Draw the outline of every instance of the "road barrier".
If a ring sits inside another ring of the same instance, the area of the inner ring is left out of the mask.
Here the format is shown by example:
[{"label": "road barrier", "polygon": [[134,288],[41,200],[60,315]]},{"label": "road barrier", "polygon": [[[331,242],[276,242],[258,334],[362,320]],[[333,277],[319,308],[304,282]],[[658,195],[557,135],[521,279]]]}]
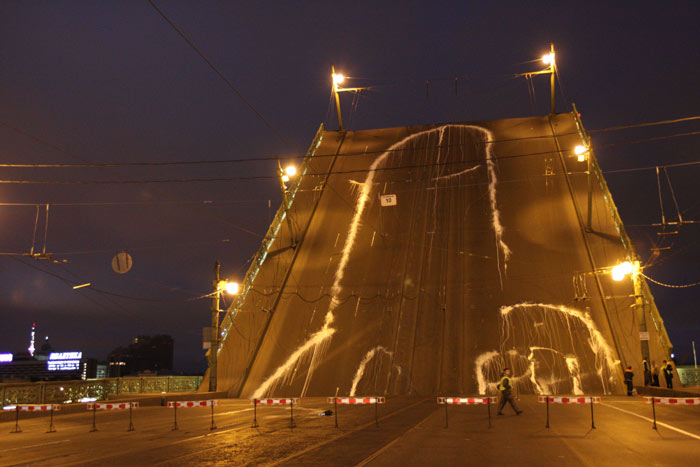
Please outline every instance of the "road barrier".
[{"label": "road barrier", "polygon": [[214,407],[219,405],[219,400],[201,400],[197,401],[167,401],[167,408],[173,408],[174,417],[174,421],[172,431],[178,431],[177,414],[177,408],[211,407],[211,421],[210,430],[213,430],[217,428],[214,419]]},{"label": "road barrier", "polygon": [[644,403],[652,405],[653,420],[653,424],[652,428],[657,431],[655,408],[655,404],[666,405],[700,405],[700,398],[680,398],[658,397],[644,396]]},{"label": "road barrier", "polygon": [[290,405],[290,428],[295,428],[296,426],[293,415],[293,410],[294,404],[300,404],[300,398],[268,398],[266,399],[251,399],[250,401],[254,406],[254,418],[253,423],[251,427],[256,428],[259,426],[257,420],[257,404],[266,405]]},{"label": "road barrier", "polygon": [[597,396],[567,397],[553,396],[538,396],[538,403],[546,403],[546,428],[550,428],[549,417],[549,403],[558,404],[590,404],[591,418],[591,428],[596,429],[594,422],[594,415],[593,404],[601,404],[601,398]]},{"label": "road barrier", "polygon": [[375,408],[375,425],[379,427],[378,418],[378,405],[386,403],[385,397],[377,396],[369,396],[365,397],[327,397],[327,403],[334,403],[335,421],[335,427],[338,427],[338,411],[337,406],[338,404],[345,405],[365,405],[374,404]]},{"label": "road barrier", "polygon": [[495,398],[491,397],[437,397],[437,404],[445,406],[445,428],[448,428],[448,405],[479,405],[484,404],[487,406],[488,418],[488,425],[491,429],[491,416],[490,405],[495,402]]},{"label": "road barrier", "polygon": [[93,413],[93,423],[90,432],[98,431],[96,424],[96,410],[102,410],[108,411],[115,410],[129,410],[129,422],[128,431],[134,431],[135,429],[133,423],[133,408],[139,408],[139,402],[127,402],[125,403],[87,403],[86,406],[87,410],[91,410]]},{"label": "road barrier", "polygon": [[60,405],[50,404],[37,405],[33,404],[25,404],[23,405],[16,405],[3,407],[3,410],[14,410],[16,414],[15,419],[15,429],[10,433],[18,433],[22,432],[19,426],[19,413],[23,411],[31,412],[40,411],[50,411],[50,421],[49,428],[46,433],[52,433],[56,431],[53,424],[53,415],[54,411],[60,411]]}]

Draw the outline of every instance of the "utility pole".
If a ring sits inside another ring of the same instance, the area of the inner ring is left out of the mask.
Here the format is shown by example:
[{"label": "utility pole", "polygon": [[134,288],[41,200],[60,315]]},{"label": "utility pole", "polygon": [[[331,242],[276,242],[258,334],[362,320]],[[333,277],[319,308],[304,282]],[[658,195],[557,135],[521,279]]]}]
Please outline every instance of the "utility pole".
[{"label": "utility pole", "polygon": [[338,88],[338,84],[334,67],[332,64],[332,79],[333,91],[335,98],[339,128],[340,132],[344,131],[343,127],[342,118],[339,99]]},{"label": "utility pole", "polygon": [[640,313],[639,318],[639,327],[642,356],[643,360],[649,361],[649,340],[646,321],[646,312],[645,299],[642,288],[642,281],[640,265],[637,259],[634,263],[634,268],[632,276],[634,287],[635,308]]},{"label": "utility pole", "polygon": [[218,358],[219,336],[219,314],[220,288],[220,263],[216,260],[214,270],[214,279],[212,283],[214,290],[212,295],[211,310],[211,342],[209,352],[209,392],[217,392],[217,370]]},{"label": "utility pole", "polygon": [[556,61],[555,56],[554,47],[553,43],[550,43],[551,71],[550,85],[551,91],[551,114],[554,115],[555,113],[555,83],[556,65]]},{"label": "utility pole", "polygon": [[279,158],[277,158],[278,166],[278,170],[280,186],[282,194],[282,201],[286,220],[289,232],[290,238],[290,244],[292,248],[296,248],[296,243],[291,217],[289,211],[288,212],[289,204],[287,190],[286,186],[284,181],[285,173],[281,165]]}]

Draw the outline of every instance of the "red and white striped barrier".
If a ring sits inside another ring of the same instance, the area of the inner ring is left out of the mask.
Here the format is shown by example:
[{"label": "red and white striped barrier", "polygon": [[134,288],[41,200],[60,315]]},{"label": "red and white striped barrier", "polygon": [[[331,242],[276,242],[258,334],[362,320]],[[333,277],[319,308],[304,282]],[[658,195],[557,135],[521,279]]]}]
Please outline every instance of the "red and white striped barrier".
[{"label": "red and white striped barrier", "polygon": [[266,399],[251,399],[250,403],[254,404],[267,405],[285,405],[300,404],[300,398],[268,398]]},{"label": "red and white striped barrier", "polygon": [[60,411],[61,407],[60,405],[51,404],[47,405],[17,405],[19,411],[28,411],[30,412],[35,411]]},{"label": "red and white striped barrier", "polygon": [[4,406],[2,410],[9,411],[11,410],[16,412],[15,422],[15,429],[10,433],[18,433],[22,432],[19,426],[19,412],[29,412],[50,411],[50,424],[47,433],[51,433],[56,431],[53,424],[53,411],[60,411],[60,405],[50,404],[39,405],[33,404],[16,404],[18,405]]},{"label": "red and white striped barrier", "polygon": [[200,407],[219,406],[219,400],[203,400],[199,401],[167,401],[167,408],[187,408]]},{"label": "red and white striped barrier", "polygon": [[219,400],[200,400],[196,401],[167,401],[167,408],[173,408],[174,418],[174,422],[173,426],[172,431],[178,431],[177,414],[177,408],[211,407],[211,421],[210,430],[213,430],[217,428],[214,419],[214,407],[219,405]]},{"label": "red and white striped barrier", "polygon": [[328,403],[351,405],[374,404],[385,404],[385,397],[371,396],[369,397],[363,397],[359,398],[351,397],[328,397],[327,400]]},{"label": "red and white striped barrier", "polygon": [[98,431],[96,427],[96,410],[102,410],[108,411],[115,410],[129,410],[129,422],[128,431],[134,431],[133,418],[133,413],[132,409],[139,407],[139,402],[127,402],[123,403],[86,403],[87,410],[91,410],[93,413],[93,423],[90,432]]},{"label": "red and white striped barrier", "polygon": [[334,404],[335,418],[335,427],[338,427],[338,410],[337,408],[338,404],[345,405],[375,405],[375,422],[376,426],[379,426],[378,421],[378,405],[387,403],[385,397],[379,396],[367,396],[363,397],[327,397],[327,403]]},{"label": "red and white striped barrier", "polygon": [[683,405],[700,405],[700,398],[680,398],[658,397],[644,396],[644,403],[652,405],[653,423],[652,428],[657,431],[655,407],[656,404],[667,405],[672,405],[676,406]]},{"label": "red and white striped barrier", "polygon": [[484,404],[495,403],[495,398],[491,397],[475,397],[471,398],[453,397],[437,397],[437,403],[441,405],[443,404],[452,405],[465,405]]},{"label": "red and white striped barrier", "polygon": [[601,397],[597,396],[585,397],[562,397],[542,396],[538,396],[538,402],[541,403],[568,404],[597,404],[601,403]]},{"label": "red and white striped barrier", "polygon": [[257,420],[257,405],[290,405],[290,428],[295,428],[296,424],[293,417],[293,408],[295,404],[300,404],[301,400],[298,398],[267,398],[265,399],[250,399],[250,403],[254,405],[254,418],[252,426],[253,428],[257,428],[259,426]]},{"label": "red and white striped barrier", "polygon": [[437,404],[445,406],[445,428],[448,428],[448,405],[487,405],[488,421],[489,428],[491,428],[491,421],[490,404],[495,402],[495,397],[437,397]]},{"label": "red and white striped barrier", "polygon": [[549,404],[589,404],[591,412],[591,428],[595,430],[593,404],[601,404],[601,397],[597,396],[567,397],[551,396],[538,396],[538,403],[546,403],[546,428],[550,428],[549,419]]},{"label": "red and white striped barrier", "polygon": [[86,403],[87,410],[122,410],[135,408],[139,408],[139,402],[129,402],[125,403]]},{"label": "red and white striped barrier", "polygon": [[700,398],[675,398],[659,397],[655,397],[645,396],[644,399],[646,404],[653,404],[651,403],[666,405],[700,405]]}]

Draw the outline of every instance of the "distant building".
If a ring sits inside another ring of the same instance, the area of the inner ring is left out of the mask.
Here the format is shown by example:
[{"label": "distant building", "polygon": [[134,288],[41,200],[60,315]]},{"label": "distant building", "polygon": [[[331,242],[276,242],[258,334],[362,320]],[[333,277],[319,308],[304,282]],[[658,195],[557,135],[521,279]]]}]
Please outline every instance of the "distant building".
[{"label": "distant building", "polygon": [[50,352],[43,355],[35,351],[35,356],[31,356],[27,351],[16,354],[2,354],[5,358],[0,359],[0,381],[5,382],[71,380],[95,378],[97,362],[93,359],[83,358],[83,353],[79,351],[71,352]]},{"label": "distant building", "polygon": [[173,354],[173,338],[168,335],[156,335],[154,336],[138,336],[126,347],[119,347],[113,350],[108,356],[110,377],[118,377],[128,375],[136,375],[147,372],[154,374],[166,374],[172,372]]}]

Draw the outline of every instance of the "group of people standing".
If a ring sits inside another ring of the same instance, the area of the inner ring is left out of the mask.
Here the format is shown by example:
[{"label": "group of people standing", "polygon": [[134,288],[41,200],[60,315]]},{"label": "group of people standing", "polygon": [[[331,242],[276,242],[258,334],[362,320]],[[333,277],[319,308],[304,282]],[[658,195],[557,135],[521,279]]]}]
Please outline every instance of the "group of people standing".
[{"label": "group of people standing", "polygon": [[[660,375],[663,375],[666,382],[666,388],[673,389],[673,366],[671,361],[664,360],[660,368],[656,366],[654,361],[649,365],[648,361],[644,358],[643,362],[644,378],[644,385],[660,387]],[[634,374],[630,365],[624,371],[624,380],[627,387],[627,395],[632,397],[634,388],[633,381]]]}]

